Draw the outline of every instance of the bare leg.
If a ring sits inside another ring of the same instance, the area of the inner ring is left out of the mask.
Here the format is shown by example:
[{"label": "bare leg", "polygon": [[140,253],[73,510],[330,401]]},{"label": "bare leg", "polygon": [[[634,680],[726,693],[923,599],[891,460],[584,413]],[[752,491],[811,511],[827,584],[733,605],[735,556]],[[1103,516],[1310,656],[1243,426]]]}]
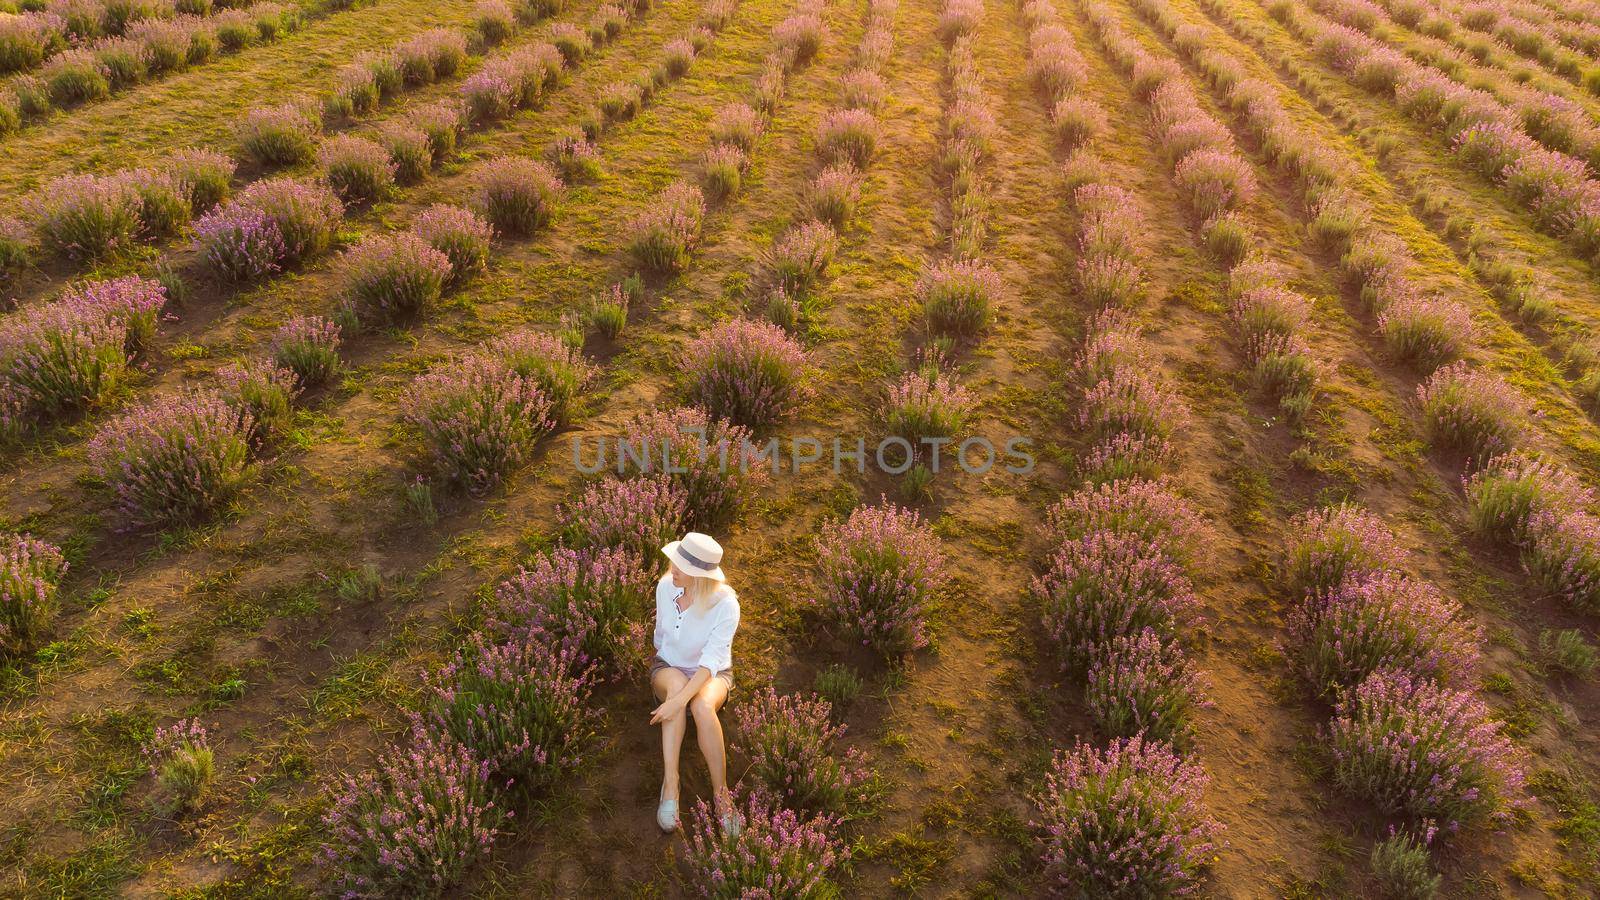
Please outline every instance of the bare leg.
[{"label": "bare leg", "polygon": [[727,698],[727,685],[723,678],[712,677],[688,704],[695,721],[698,744],[708,766],[715,804],[720,813],[730,812],[726,780],[726,758],[724,733],[717,713]]},{"label": "bare leg", "polygon": [[[664,768],[662,799],[675,800],[679,797],[679,765],[682,743],[687,725],[687,715],[681,710],[677,715],[661,723],[662,745]],[[681,689],[689,679],[671,666],[658,671],[652,680],[652,686],[657,700],[664,700]]]}]

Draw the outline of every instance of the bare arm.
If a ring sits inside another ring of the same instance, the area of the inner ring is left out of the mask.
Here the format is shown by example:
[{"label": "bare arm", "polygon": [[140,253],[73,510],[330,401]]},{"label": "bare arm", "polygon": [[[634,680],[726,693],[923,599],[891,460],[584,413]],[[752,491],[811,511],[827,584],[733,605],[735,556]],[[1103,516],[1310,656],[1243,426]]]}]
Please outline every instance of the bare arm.
[{"label": "bare arm", "polygon": [[652,713],[651,724],[657,724],[678,714],[685,708],[687,704],[713,676],[712,672],[704,667],[699,667],[692,678],[687,681],[682,688],[670,696]]}]

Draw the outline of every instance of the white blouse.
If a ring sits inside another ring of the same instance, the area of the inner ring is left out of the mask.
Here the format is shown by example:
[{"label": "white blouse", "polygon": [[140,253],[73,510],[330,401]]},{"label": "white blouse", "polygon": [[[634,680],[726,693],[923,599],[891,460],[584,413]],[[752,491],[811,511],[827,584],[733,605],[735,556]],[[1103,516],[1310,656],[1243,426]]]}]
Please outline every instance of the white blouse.
[{"label": "white blouse", "polygon": [[653,642],[659,657],[671,666],[687,668],[707,668],[713,675],[732,668],[731,648],[740,613],[737,597],[732,588],[724,584],[715,593],[716,602],[703,611],[693,606],[682,612],[677,609],[677,600],[684,592],[672,584],[670,573],[661,578],[656,587],[656,621]]}]

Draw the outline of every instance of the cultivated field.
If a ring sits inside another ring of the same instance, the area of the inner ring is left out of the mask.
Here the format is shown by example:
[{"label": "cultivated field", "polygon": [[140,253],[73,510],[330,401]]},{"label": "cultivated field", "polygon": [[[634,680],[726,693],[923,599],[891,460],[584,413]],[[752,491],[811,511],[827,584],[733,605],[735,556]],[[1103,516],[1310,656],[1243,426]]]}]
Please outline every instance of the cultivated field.
[{"label": "cultivated field", "polygon": [[[0,896],[1600,897],[1600,202],[1600,4],[1528,0],[0,0]],[[663,771],[647,676],[659,546],[691,529],[718,537],[742,612],[725,727],[741,830],[720,825],[698,749],[685,747],[682,830],[664,836],[653,818]]]}]

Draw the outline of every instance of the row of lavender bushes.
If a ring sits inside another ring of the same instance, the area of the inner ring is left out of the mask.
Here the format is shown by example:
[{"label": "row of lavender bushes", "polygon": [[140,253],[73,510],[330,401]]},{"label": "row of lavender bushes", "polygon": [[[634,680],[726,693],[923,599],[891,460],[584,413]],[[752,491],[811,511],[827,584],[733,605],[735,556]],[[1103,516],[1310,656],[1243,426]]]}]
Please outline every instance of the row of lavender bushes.
[{"label": "row of lavender bushes", "polygon": [[[1338,705],[1333,731],[1336,780],[1355,795],[1391,813],[1406,813],[1408,829],[1397,831],[1373,850],[1373,867],[1381,879],[1416,872],[1414,884],[1437,885],[1437,878],[1427,872],[1427,847],[1440,827],[1454,832],[1464,820],[1505,819],[1504,813],[1518,803],[1521,777],[1511,746],[1489,722],[1487,709],[1466,690],[1475,674],[1479,634],[1456,605],[1432,586],[1405,575],[1406,555],[1380,521],[1355,507],[1335,507],[1301,516],[1283,564],[1284,580],[1301,604],[1290,614],[1288,651],[1314,692]],[[1357,200],[1340,185],[1347,161],[1295,132],[1272,86],[1246,78],[1238,62],[1213,46],[1203,28],[1183,23],[1162,0],[1140,0],[1139,9],[1161,29],[1245,118],[1273,163],[1294,179],[1314,215],[1313,232],[1350,257],[1375,244],[1395,248],[1393,240],[1366,225]],[[1418,296],[1405,272],[1410,260],[1398,250],[1387,273],[1358,282],[1369,305],[1393,308]],[[1515,407],[1506,385],[1460,363],[1439,370],[1423,387],[1426,414],[1430,386],[1466,380],[1496,406]],[[1400,809],[1404,798],[1418,798],[1400,779],[1404,774],[1441,788],[1436,807]],[[1464,786],[1439,779],[1453,771],[1449,765],[1430,766],[1444,758],[1476,760],[1488,774],[1463,775]],[[1453,401],[1440,397],[1432,411],[1444,422],[1461,417],[1448,411]],[[1481,810],[1463,812],[1461,797],[1484,800]],[[1414,756],[1395,758],[1394,747],[1419,747]],[[1396,710],[1420,709],[1415,719],[1400,721]],[[1455,691],[1447,696],[1430,692],[1433,681]],[[1380,310],[1378,322],[1393,345]],[[1362,564],[1345,567],[1352,553]],[[1434,389],[1432,395],[1468,393]]]},{"label": "row of lavender bushes", "polygon": [[0,72],[21,72],[38,68],[38,74],[16,75],[0,93],[0,136],[10,134],[58,109],[65,110],[215,59],[219,55],[270,42],[302,26],[305,11],[301,7],[265,2],[213,11],[211,0],[181,0],[176,5],[138,0],[113,0],[107,3],[66,0],[46,9],[0,18]]},{"label": "row of lavender bushes", "polygon": [[[1317,0],[1308,6],[1344,26],[1359,31],[1384,45],[1393,48],[1415,62],[1438,70],[1458,83],[1467,84],[1504,104],[1533,138],[1551,150],[1566,153],[1589,162],[1591,166],[1600,161],[1600,133],[1581,104],[1565,94],[1572,91],[1557,81],[1551,91],[1534,83],[1532,71],[1520,78],[1507,69],[1490,42],[1478,42],[1476,54],[1436,43],[1431,37],[1411,38],[1390,18],[1383,5],[1365,0]],[[1489,70],[1477,77],[1467,67],[1474,62]]]},{"label": "row of lavender bushes", "polygon": [[[1270,257],[1263,243],[1242,215],[1242,208],[1255,190],[1253,168],[1239,150],[1226,126],[1203,110],[1191,84],[1173,60],[1150,55],[1127,37],[1110,17],[1098,14],[1092,18],[1113,59],[1146,95],[1161,148],[1173,166],[1174,177],[1185,192],[1197,217],[1205,216],[1197,229],[1208,250],[1227,271],[1231,304],[1229,316],[1239,348],[1252,365],[1255,383],[1291,418],[1303,418],[1314,401],[1322,373],[1306,341],[1311,302],[1287,286],[1287,274]],[[1172,13],[1161,0],[1133,4],[1144,16],[1166,21]],[[1227,198],[1216,204],[1205,198]]]},{"label": "row of lavender bushes", "polygon": [[[403,323],[417,317],[441,292],[486,266],[491,241],[497,234],[526,235],[546,222],[562,184],[550,167],[524,159],[493,160],[474,184],[470,209],[438,203],[417,216],[407,233],[371,235],[345,253],[336,263],[344,302],[339,318],[346,325]],[[195,225],[201,258],[221,278],[236,281],[259,280],[329,251],[346,207],[329,183],[278,177],[255,182],[231,199],[227,197],[235,164],[225,156],[207,151],[187,151],[176,154],[163,171],[130,173],[127,181],[152,185],[136,206],[142,219],[159,213],[169,232],[196,210],[211,209]],[[91,406],[124,382],[128,364],[154,335],[155,310],[144,310],[127,338],[127,354],[112,354],[105,330],[73,290],[60,298],[7,320],[4,330],[8,337],[0,351],[0,437],[14,439],[38,423]],[[417,142],[423,170],[452,154],[465,122],[450,103],[417,108],[395,131]],[[563,56],[547,43],[507,57],[532,71],[532,96],[561,73]],[[40,385],[36,357],[47,353],[51,382]],[[82,348],[65,354],[54,349],[64,334]],[[595,147],[580,135],[575,145],[591,163]],[[108,190],[108,179],[88,186],[99,193]],[[157,286],[151,281],[139,296],[150,297]]]},{"label": "row of lavender bushes", "polygon": [[1550,27],[1549,23],[1530,20],[1508,4],[1476,3],[1467,8],[1428,3],[1417,0],[1382,0],[1381,7],[1396,24],[1452,45],[1475,59],[1487,61],[1508,50],[1591,92],[1600,91],[1600,74],[1596,74],[1591,60],[1584,56],[1595,53],[1570,46],[1560,32]]},{"label": "row of lavender bushes", "polygon": [[1583,258],[1593,258],[1600,249],[1600,188],[1582,160],[1542,146],[1523,127],[1517,114],[1484,91],[1469,88],[1352,28],[1333,23],[1303,10],[1279,4],[1271,10],[1284,24],[1312,46],[1330,67],[1356,84],[1392,97],[1402,113],[1439,132],[1462,163],[1500,186],[1532,215],[1539,229],[1569,240]]},{"label": "row of lavender bushes", "polygon": [[1203,797],[1210,776],[1184,753],[1192,742],[1192,711],[1204,703],[1204,679],[1182,648],[1182,633],[1196,621],[1199,604],[1187,575],[1203,532],[1199,515],[1162,477],[1175,460],[1174,431],[1183,424],[1186,407],[1160,376],[1157,359],[1132,320],[1144,275],[1138,197],[1114,183],[1091,147],[1106,125],[1105,111],[1082,91],[1087,66],[1051,0],[1027,0],[1021,13],[1029,34],[1029,71],[1046,107],[1056,136],[1070,155],[1068,185],[1076,220],[1074,289],[1093,312],[1070,379],[1078,400],[1078,427],[1089,443],[1078,462],[1085,486],[1063,497],[1047,512],[1045,534],[1050,549],[1045,569],[1030,582],[1029,595],[1040,611],[1045,642],[1083,694],[1085,705],[1105,745],[1080,741],[1070,750],[1059,751],[1030,797],[1034,810],[1032,823],[1049,892],[1062,896],[1170,896],[1194,891],[1220,841],[1221,826],[1204,810]]},{"label": "row of lavender bushes", "polygon": [[[747,437],[786,418],[809,391],[810,363],[800,337],[816,319],[818,295],[858,200],[864,170],[876,149],[877,127],[872,111],[882,100],[882,82],[877,70],[892,48],[893,0],[873,0],[866,8],[867,27],[857,54],[857,66],[844,78],[846,106],[823,114],[813,138],[820,169],[801,198],[794,222],[775,239],[753,293],[756,317],[742,316],[709,327],[685,347],[686,393],[696,415]],[[835,891],[830,874],[849,854],[840,827],[869,808],[875,785],[859,752],[838,750],[844,727],[835,724],[831,704],[815,696],[780,694],[768,687],[735,709],[735,742],[750,764],[735,790],[742,830],[723,831],[705,801],[696,804],[684,857],[692,891],[706,897],[823,896]],[[812,603],[819,621],[841,625],[865,643],[893,632],[906,639],[919,627],[921,574],[907,564],[924,544],[900,544],[899,538],[932,540],[931,533],[884,530],[882,518],[901,523],[907,511],[862,507],[818,545],[821,586]],[[701,159],[701,190],[715,203],[736,195],[754,145],[769,125],[790,75],[815,57],[828,37],[819,0],[806,0],[774,31],[774,44],[757,79],[754,103],[729,103],[712,119],[712,147]]]},{"label": "row of lavender bushes", "polygon": [[[335,73],[335,87],[317,103],[292,102],[249,110],[235,127],[235,162],[212,150],[181,150],[169,164],[97,176],[88,174],[59,176],[24,202],[27,221],[0,220],[0,278],[15,271],[40,251],[55,257],[90,262],[180,235],[192,223],[198,247],[220,277],[235,280],[261,277],[294,260],[280,257],[266,268],[214,258],[213,247],[246,243],[245,255],[265,257],[278,241],[258,217],[218,207],[229,195],[238,164],[248,163],[265,170],[314,162],[321,180],[347,205],[366,204],[385,197],[395,185],[419,182],[435,166],[453,156],[462,131],[471,124],[482,125],[536,102],[560,77],[566,60],[551,42],[497,54],[461,86],[461,99],[423,106],[367,135],[340,133],[319,144],[321,134],[349,117],[370,113],[405,92],[455,76],[467,62],[471,48],[467,33],[441,28],[423,32],[386,51],[364,53]],[[486,82],[503,91],[501,116],[485,117],[479,113]],[[539,4],[525,8],[524,17],[554,13],[558,7]],[[190,186],[197,178],[205,181],[198,195]],[[617,32],[628,17],[618,10]],[[494,15],[480,15],[478,29]],[[179,202],[188,193],[191,204]]]},{"label": "row of lavender bushes", "polygon": [[1504,827],[1524,804],[1524,756],[1502,732],[1501,725],[1472,690],[1480,665],[1481,632],[1456,603],[1431,584],[1411,575],[1409,554],[1379,518],[1359,507],[1345,504],[1308,511],[1293,522],[1278,573],[1292,604],[1283,648],[1311,692],[1334,704],[1331,719],[1323,732],[1334,782],[1351,797],[1392,818],[1388,838],[1374,846],[1373,871],[1386,888],[1406,896],[1431,896],[1440,881],[1427,864],[1435,840],[1477,826]]},{"label": "row of lavender bushes", "polygon": [[[650,589],[655,549],[687,528],[724,529],[765,474],[759,466],[723,465],[681,440],[684,428],[697,429],[724,452],[744,446],[750,432],[692,407],[640,414],[626,428],[635,445],[675,449],[671,466],[659,459],[595,483],[562,509],[564,545],[541,555],[498,588],[482,630],[471,637],[458,660],[429,680],[433,702],[413,719],[411,741],[385,753],[375,771],[347,779],[333,798],[323,859],[336,890],[363,897],[443,893],[489,850],[519,806],[579,763],[599,724],[590,694],[600,679],[624,674],[640,678],[649,658],[642,600]],[[838,734],[824,705],[766,693],[740,712],[737,731],[752,750],[753,767],[806,812],[781,807],[768,791],[752,791],[741,805],[745,826],[736,836],[722,833],[705,803],[695,809],[689,857],[708,896],[741,896],[744,888],[762,886],[781,895],[801,895],[821,884],[839,846],[829,832],[828,808],[848,808],[847,798],[862,776],[851,755],[836,756],[831,746]],[[781,48],[797,24],[821,26],[813,13],[811,23],[786,20],[774,32]],[[557,346],[552,338],[521,337],[548,350]],[[627,242],[637,243],[638,225]]]}]

